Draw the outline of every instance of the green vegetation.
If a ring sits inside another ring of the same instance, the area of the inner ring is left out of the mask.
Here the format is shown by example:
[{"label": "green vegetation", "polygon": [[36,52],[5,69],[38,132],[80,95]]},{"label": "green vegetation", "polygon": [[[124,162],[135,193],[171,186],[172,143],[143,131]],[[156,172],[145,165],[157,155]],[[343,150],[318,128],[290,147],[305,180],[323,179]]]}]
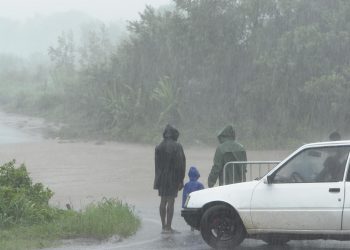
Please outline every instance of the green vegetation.
[{"label": "green vegetation", "polygon": [[113,199],[106,199],[95,204],[91,204],[82,211],[64,210],[52,207],[48,203],[53,194],[52,191],[45,187],[40,183],[33,184],[24,165],[17,168],[15,166],[15,160],[5,164],[0,167],[0,240],[1,249],[7,250],[16,249],[35,249],[59,244],[59,240],[64,239],[87,237],[99,240],[106,239],[114,235],[122,237],[127,237],[135,233],[140,224],[140,220],[135,215],[132,209],[128,205]]},{"label": "green vegetation", "polygon": [[[147,6],[138,20],[129,22],[128,37],[118,44],[111,40],[106,27],[88,32],[80,44],[75,41],[72,33],[63,33],[49,50],[51,64],[49,69],[29,71],[22,69],[7,75],[0,69],[1,101],[13,110],[36,114],[61,121],[69,125],[61,131],[60,136],[96,136],[119,140],[150,142],[158,141],[159,133],[166,123],[173,123],[184,134],[183,139],[189,142],[205,143],[216,142],[215,133],[227,123],[234,123],[240,140],[249,147],[280,147],[307,141],[325,139],[330,131],[337,129],[344,134],[349,134],[350,113],[347,108],[349,104],[350,59],[350,1],[336,0],[244,0],[174,0],[175,8],[159,11]],[[32,91],[20,90],[16,93],[4,82],[23,85],[23,81],[30,82]],[[7,93],[14,93],[11,99]]]}]

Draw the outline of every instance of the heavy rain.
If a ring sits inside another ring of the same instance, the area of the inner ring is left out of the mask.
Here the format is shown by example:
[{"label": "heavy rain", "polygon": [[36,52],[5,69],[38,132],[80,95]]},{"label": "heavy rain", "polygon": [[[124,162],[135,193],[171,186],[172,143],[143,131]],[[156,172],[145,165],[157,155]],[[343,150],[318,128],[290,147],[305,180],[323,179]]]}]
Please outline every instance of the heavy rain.
[{"label": "heavy rain", "polygon": [[350,203],[347,192],[350,187],[349,125],[350,119],[350,1],[336,0],[96,0],[83,1],[78,0],[0,0],[0,249],[91,250],[135,249],[145,250],[180,249],[202,250],[209,249],[267,250],[350,249]]}]

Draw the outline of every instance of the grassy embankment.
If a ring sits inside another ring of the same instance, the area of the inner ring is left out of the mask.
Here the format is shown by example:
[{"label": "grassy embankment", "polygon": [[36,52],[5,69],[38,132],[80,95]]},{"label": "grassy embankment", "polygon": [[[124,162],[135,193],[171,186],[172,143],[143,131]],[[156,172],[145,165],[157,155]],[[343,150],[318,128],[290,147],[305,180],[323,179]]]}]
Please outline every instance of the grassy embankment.
[{"label": "grassy embankment", "polygon": [[17,168],[15,166],[15,162],[12,161],[0,167],[0,200],[2,201],[0,205],[0,245],[2,250],[35,249],[58,245],[62,239],[83,238],[91,238],[99,240],[107,239],[115,235],[124,238],[134,234],[140,225],[140,221],[130,206],[114,199],[105,199],[100,202],[88,206],[82,211],[64,210],[52,207],[47,203],[54,193],[50,190],[39,183],[33,184],[24,165]]}]

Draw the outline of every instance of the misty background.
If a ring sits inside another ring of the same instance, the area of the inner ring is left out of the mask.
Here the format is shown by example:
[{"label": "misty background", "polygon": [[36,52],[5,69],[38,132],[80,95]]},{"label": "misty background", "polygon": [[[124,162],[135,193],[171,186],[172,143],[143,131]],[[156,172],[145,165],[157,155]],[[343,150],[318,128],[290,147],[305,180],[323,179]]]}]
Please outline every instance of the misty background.
[{"label": "misty background", "polygon": [[[349,134],[350,50],[350,2],[338,0],[264,0],[173,0],[142,3],[141,10],[127,16],[127,11],[117,4],[99,3],[109,12],[93,12],[94,8],[80,9],[61,9],[55,13],[55,4],[43,14],[22,13],[23,17],[0,14],[0,103],[3,110],[38,116],[64,124],[56,136],[68,138],[99,138],[110,140],[153,143],[159,141],[159,136],[165,124],[170,123],[178,127],[182,135],[180,140],[190,144],[216,143],[216,132],[230,122],[236,127],[238,140],[251,148],[266,147],[270,148],[285,147],[311,141],[325,140],[331,131],[337,130],[344,135]],[[113,9],[121,9],[123,14],[112,16]]]}]

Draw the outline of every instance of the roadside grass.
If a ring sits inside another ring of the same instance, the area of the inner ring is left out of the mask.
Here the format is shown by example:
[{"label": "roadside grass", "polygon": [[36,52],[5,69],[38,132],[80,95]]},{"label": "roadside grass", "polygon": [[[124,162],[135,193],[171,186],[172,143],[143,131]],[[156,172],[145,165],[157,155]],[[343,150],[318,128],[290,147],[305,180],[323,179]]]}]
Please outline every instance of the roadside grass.
[{"label": "roadside grass", "polygon": [[85,209],[79,212],[71,210],[60,210],[58,217],[51,222],[32,225],[30,226],[13,226],[9,228],[0,230],[0,243],[1,249],[7,250],[28,249],[38,249],[46,247],[55,246],[60,244],[60,240],[66,239],[83,238],[91,238],[99,240],[107,239],[114,235],[117,235],[123,238],[133,235],[140,226],[140,219],[135,215],[133,210],[128,204],[124,204],[120,201],[115,199],[104,199],[100,202],[91,204]]},{"label": "roadside grass", "polygon": [[140,225],[140,220],[135,214],[133,208],[117,199],[109,199],[105,198],[99,202],[90,204],[83,211],[65,210],[53,207],[49,205],[49,200],[54,195],[52,191],[41,183],[33,183],[24,164],[16,167],[15,160],[13,160],[0,166],[0,250],[37,249],[61,244],[63,239],[84,238],[91,238],[99,240],[107,239],[115,235],[124,238],[134,234]]},{"label": "roadside grass", "polygon": [[90,204],[83,212],[77,213],[72,213],[68,216],[63,216],[59,223],[59,228],[66,233],[65,237],[71,238],[72,237],[83,237],[99,239],[100,240],[108,238],[114,235],[118,235],[122,237],[127,237],[135,233],[140,224],[140,220],[134,213],[132,208],[127,204],[123,204],[121,201],[113,199],[104,199],[104,200],[95,204]]}]

